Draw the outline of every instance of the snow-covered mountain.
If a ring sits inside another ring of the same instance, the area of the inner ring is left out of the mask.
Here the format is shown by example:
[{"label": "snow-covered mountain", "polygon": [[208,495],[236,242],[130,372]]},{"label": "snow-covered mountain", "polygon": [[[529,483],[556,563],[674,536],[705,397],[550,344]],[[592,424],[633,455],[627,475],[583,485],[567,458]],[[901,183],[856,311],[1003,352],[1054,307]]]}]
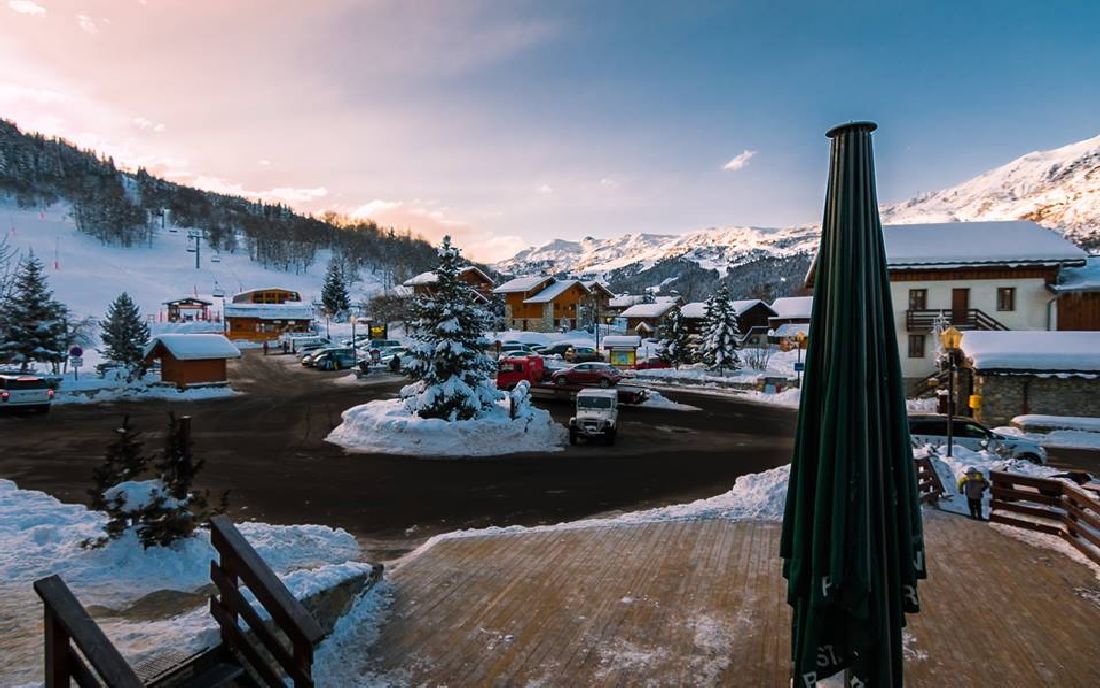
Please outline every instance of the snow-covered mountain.
[{"label": "snow-covered mountain", "polygon": [[947,222],[956,221],[1028,219],[1061,231],[1069,238],[1086,247],[1100,247],[1100,135],[1053,150],[1033,152],[946,190],[918,195],[909,201],[881,208],[883,223]]},{"label": "snow-covered mountain", "polygon": [[[1031,153],[946,190],[919,195],[908,201],[881,207],[883,223],[903,223],[1028,219],[1064,232],[1068,238],[1087,248],[1100,248],[1100,135],[1053,150]],[[705,229],[681,235],[630,234],[604,239],[588,238],[578,241],[558,240],[522,251],[513,258],[497,264],[497,269],[508,274],[527,274],[541,271],[599,275],[629,267],[635,274],[665,260],[681,258],[725,274],[729,269],[764,258],[781,258],[815,250],[819,233],[819,225],[806,225],[784,228],[734,227]]]},{"label": "snow-covered mountain", "polygon": [[630,267],[636,271],[648,268],[666,260],[681,258],[694,262],[707,269],[717,269],[723,276],[729,268],[768,257],[784,257],[812,250],[816,245],[818,231],[815,225],[784,228],[742,227],[709,228],[680,235],[629,234],[605,239],[587,237],[579,241],[555,240],[543,246],[526,249],[511,259],[497,264],[496,268],[505,274],[527,274],[545,271],[551,273],[566,272],[582,275],[604,275],[608,272]]}]

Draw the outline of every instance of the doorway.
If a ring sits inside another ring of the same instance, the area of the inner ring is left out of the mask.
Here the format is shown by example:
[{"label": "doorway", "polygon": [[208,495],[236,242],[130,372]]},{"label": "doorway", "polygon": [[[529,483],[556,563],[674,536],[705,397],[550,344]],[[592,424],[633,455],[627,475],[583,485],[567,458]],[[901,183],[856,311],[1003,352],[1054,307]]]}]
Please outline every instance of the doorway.
[{"label": "doorway", "polygon": [[969,297],[970,289],[966,288],[957,288],[952,290],[952,316],[951,320],[953,324],[966,324],[968,320],[969,302]]}]

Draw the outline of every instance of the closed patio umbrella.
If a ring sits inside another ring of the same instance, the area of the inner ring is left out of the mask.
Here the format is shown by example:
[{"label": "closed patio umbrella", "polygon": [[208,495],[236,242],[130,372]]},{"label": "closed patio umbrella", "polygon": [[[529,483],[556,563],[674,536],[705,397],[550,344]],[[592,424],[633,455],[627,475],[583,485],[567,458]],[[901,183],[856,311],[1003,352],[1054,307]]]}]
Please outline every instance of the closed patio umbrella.
[{"label": "closed patio umbrella", "polygon": [[814,300],[797,431],[781,540],[782,572],[788,583],[788,602],[792,607],[792,674],[795,686],[813,686],[816,681],[847,669],[851,686],[902,686],[901,632],[906,614],[918,611],[916,580],[925,577],[922,524],[876,194],[871,135],[878,125],[858,121],[833,128],[829,179],[819,251],[814,268]]}]

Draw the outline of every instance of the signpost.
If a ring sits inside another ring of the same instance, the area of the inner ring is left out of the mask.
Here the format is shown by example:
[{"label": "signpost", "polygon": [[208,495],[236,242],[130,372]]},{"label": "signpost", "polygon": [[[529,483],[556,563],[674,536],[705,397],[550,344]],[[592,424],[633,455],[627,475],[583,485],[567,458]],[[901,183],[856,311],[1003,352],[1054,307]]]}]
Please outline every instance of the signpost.
[{"label": "signpost", "polygon": [[74,380],[78,380],[78,369],[83,363],[82,357],[83,349],[77,345],[70,348],[69,353],[70,360],[69,362],[73,369],[74,375]]}]

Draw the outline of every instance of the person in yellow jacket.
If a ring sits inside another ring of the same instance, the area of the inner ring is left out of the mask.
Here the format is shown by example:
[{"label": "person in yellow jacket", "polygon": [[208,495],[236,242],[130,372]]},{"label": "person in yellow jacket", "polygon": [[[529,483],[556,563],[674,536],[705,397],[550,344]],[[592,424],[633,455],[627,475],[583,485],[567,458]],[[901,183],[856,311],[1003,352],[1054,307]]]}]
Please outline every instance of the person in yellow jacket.
[{"label": "person in yellow jacket", "polygon": [[982,520],[981,505],[983,493],[990,488],[990,483],[977,468],[971,467],[966,470],[965,474],[958,482],[958,491],[967,498],[971,519]]}]

